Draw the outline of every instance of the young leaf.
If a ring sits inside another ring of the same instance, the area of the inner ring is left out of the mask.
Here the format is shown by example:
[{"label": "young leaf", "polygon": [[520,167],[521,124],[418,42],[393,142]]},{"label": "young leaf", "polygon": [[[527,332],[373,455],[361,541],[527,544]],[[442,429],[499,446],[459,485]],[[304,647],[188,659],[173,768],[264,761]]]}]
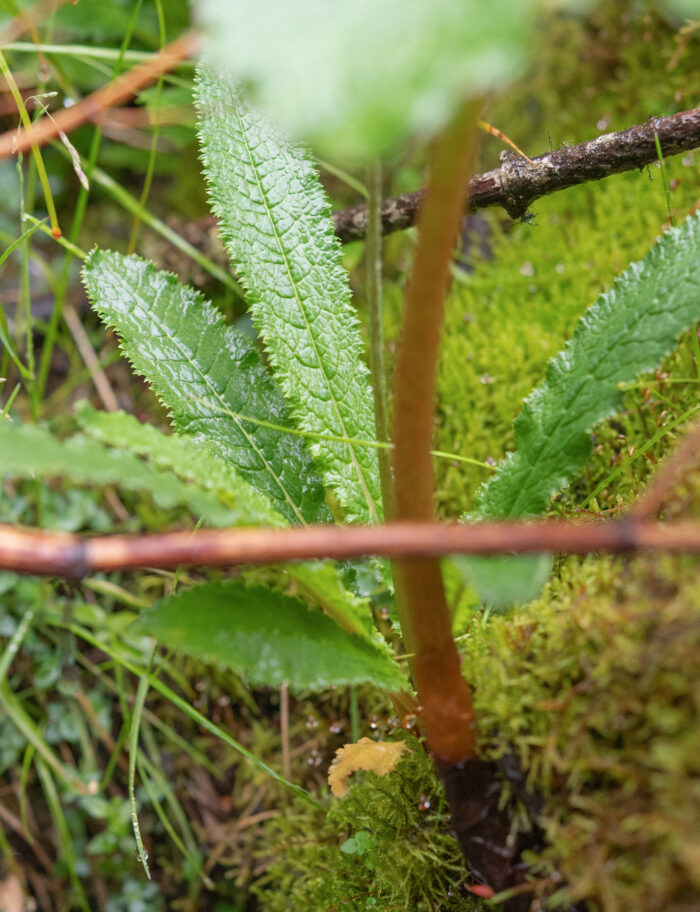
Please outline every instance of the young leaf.
[{"label": "young leaf", "polygon": [[130,453],[107,450],[98,441],[77,435],[62,441],[52,436],[47,429],[37,425],[13,425],[6,422],[0,424],[0,474],[25,479],[64,476],[79,484],[116,485],[127,491],[144,491],[150,494],[158,506],[167,509],[183,505],[196,517],[211,525],[224,526],[250,523],[250,517],[245,504],[232,507],[223,504],[213,492],[186,483],[149,465]]},{"label": "young leaf", "polygon": [[86,402],[81,402],[76,409],[80,425],[87,434],[110,447],[117,447],[148,458],[150,463],[204,489],[213,491],[222,502],[230,504],[245,516],[244,523],[253,525],[287,526],[285,519],[272,508],[265,496],[242,479],[231,466],[214,456],[205,444],[186,435],[166,435],[153,426],[139,422],[135,417],[123,412],[108,413],[96,410]]},{"label": "young leaf", "polygon": [[405,681],[395,662],[379,647],[365,639],[347,634],[321,613],[312,611],[300,601],[262,587],[246,587],[239,581],[205,583],[159,602],[145,610],[137,623],[138,630],[156,637],[169,647],[235,669],[253,684],[277,687],[286,682],[295,689],[322,689],[332,685],[368,682],[385,689],[397,689],[405,686]]},{"label": "young leaf", "polygon": [[700,214],[693,215],[679,228],[668,231],[641,261],[631,265],[583,316],[567,346],[548,364],[545,382],[528,397],[514,423],[517,451],[508,454],[489,481],[478,490],[472,519],[512,518],[539,514],[545,510],[551,497],[582,471],[591,452],[590,432],[595,423],[619,410],[623,398],[618,385],[659,364],[686,328],[700,319]]},{"label": "young leaf", "polygon": [[153,264],[138,257],[94,249],[85,262],[83,276],[89,297],[102,319],[120,333],[123,349],[137,371],[146,377],[169,410],[178,431],[189,434],[199,443],[207,443],[224,461],[236,467],[241,476],[269,497],[274,507],[292,522],[325,522],[331,519],[317,471],[300,437],[246,421],[242,416],[277,425],[291,426],[283,398],[271,380],[253,344],[234,329],[225,325],[219,312],[197,292],[180,284],[173,275],[157,270]]},{"label": "young leaf", "polygon": [[532,0],[491,0],[486,10],[481,0],[345,0],[341,3],[326,4],[311,0],[282,3],[277,0],[242,0],[234,4],[211,0],[201,0],[200,15],[209,32],[209,45],[218,65],[227,68],[235,80],[250,86],[260,104],[295,137],[313,140],[330,157],[348,158],[375,157],[404,142],[413,131],[438,132],[467,95],[477,96],[508,82],[524,68],[531,45],[535,5]]},{"label": "young leaf", "polygon": [[[198,73],[198,96],[202,153],[214,211],[219,218],[222,237],[246,291],[253,317],[261,333],[280,384],[303,431],[364,440],[375,440],[372,399],[367,370],[361,358],[362,347],[356,315],[350,304],[350,292],[330,218],[330,209],[310,160],[241,102],[232,83],[203,67]],[[349,521],[375,522],[382,517],[377,455],[374,449],[349,442],[316,441],[309,444],[329,486],[333,488]]]}]

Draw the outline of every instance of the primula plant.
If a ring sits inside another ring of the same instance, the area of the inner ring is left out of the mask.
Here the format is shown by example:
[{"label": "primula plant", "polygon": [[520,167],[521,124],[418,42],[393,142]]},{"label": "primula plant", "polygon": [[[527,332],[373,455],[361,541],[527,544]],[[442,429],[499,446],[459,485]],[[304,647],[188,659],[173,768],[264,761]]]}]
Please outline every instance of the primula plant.
[{"label": "primula plant", "polygon": [[[481,3],[347,0],[330,13],[311,0],[288,4],[260,0],[231,4],[203,2],[198,12],[207,41],[195,78],[202,171],[220,233],[258,338],[227,323],[214,303],[143,257],[94,248],[83,261],[83,285],[106,330],[115,330],[123,355],[168,411],[172,434],[122,412],[101,412],[84,402],[76,411],[81,432],[62,438],[40,425],[0,423],[0,468],[4,476],[27,479],[56,477],[147,493],[163,510],[187,510],[202,526],[283,528],[432,520],[435,516],[433,453],[435,390],[444,302],[488,94],[505,88],[524,70],[541,9],[527,0],[496,0],[485,14]],[[455,640],[455,603],[481,626],[480,608],[501,609],[536,598],[553,564],[548,556],[385,559],[380,555],[364,561],[293,560],[269,572],[203,575],[143,608],[131,632],[182,654],[236,671],[251,685],[319,692],[338,686],[369,685],[389,695],[399,716],[414,716],[445,793],[476,895],[500,897],[509,910],[529,908],[530,849],[543,847],[537,812],[511,775],[509,803],[498,785],[504,771],[479,754],[480,719]],[[700,321],[700,213],[667,230],[641,260],[630,264],[582,314],[578,326],[523,404],[513,424],[514,450],[505,454],[458,520],[467,524],[544,516],[554,497],[579,478],[590,461],[595,427],[622,409],[624,387],[660,365],[686,331]],[[429,179],[407,286],[393,390],[387,391],[381,307],[381,163],[412,137],[430,148]],[[365,167],[368,190],[368,354],[330,208],[317,174],[315,152],[348,167]],[[360,743],[338,759],[331,778],[343,786],[356,768],[387,775],[405,763],[422,783],[428,767],[377,745]],[[342,849],[362,858],[379,839],[362,829]],[[518,154],[509,159],[514,168],[538,168]],[[303,802],[318,803],[302,789],[288,782]],[[151,673],[141,680],[164,689]],[[409,753],[424,750],[414,738]]]}]

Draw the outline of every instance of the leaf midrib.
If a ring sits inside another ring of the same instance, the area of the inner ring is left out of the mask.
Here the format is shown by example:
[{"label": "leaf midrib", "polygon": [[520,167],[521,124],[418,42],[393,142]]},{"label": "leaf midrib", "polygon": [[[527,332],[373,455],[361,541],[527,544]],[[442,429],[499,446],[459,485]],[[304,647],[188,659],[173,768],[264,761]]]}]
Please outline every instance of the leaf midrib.
[{"label": "leaf midrib", "polygon": [[[348,431],[339,410],[337,402],[327,375],[312,332],[309,320],[292,273],[286,251],[282,242],[267,199],[248,141],[247,135],[242,123],[238,108],[234,104],[234,109],[239,120],[240,130],[246,150],[265,209],[273,234],[275,241],[282,256],[285,269],[293,289],[293,293],[303,317],[306,328],[319,368],[324,379],[335,414],[343,430],[343,437],[353,437]],[[379,517],[374,500],[367,485],[362,468],[358,461],[353,446],[347,444],[352,462],[361,485],[367,505],[375,522],[379,523]]]},{"label": "leaf midrib", "polygon": [[[219,401],[224,409],[229,409],[221,393],[215,389],[209,378],[199,367],[196,361],[191,358],[181,344],[180,340],[171,334],[167,326],[159,317],[154,306],[153,310],[148,311],[149,319],[156,323],[168,338],[175,349],[180,351],[184,360],[191,365],[202,379],[206,387],[210,389],[215,399]],[[285,499],[302,525],[307,526],[306,521],[287,491],[284,485],[256,442],[246,431],[239,420],[232,417],[232,419],[241,432],[248,443],[261,460],[266,469],[280,489]],[[163,289],[162,284],[156,291],[154,305],[158,305]],[[142,304],[142,311],[147,312]]]}]

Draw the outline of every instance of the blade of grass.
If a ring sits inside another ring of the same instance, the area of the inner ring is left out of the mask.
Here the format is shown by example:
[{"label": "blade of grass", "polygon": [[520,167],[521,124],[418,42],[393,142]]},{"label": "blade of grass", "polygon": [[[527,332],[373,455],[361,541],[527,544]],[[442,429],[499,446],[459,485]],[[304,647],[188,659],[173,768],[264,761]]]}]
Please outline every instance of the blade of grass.
[{"label": "blade of grass", "polygon": [[17,395],[22,385],[18,383],[13,390],[8,399],[0,414],[0,422],[6,419]]},{"label": "blade of grass", "polygon": [[585,509],[591,501],[629,465],[648,451],[657,442],[679,424],[687,420],[692,414],[700,409],[700,405],[696,405],[689,409],[657,431],[657,432],[629,457],[622,462],[601,482],[596,487],[585,499],[580,505],[580,509]]},{"label": "blade of grass", "polygon": [[29,843],[33,844],[34,840],[29,823],[28,806],[28,787],[29,777],[35,753],[35,747],[30,743],[26,748],[23,755],[19,787],[19,810],[20,818],[24,831],[26,837]]},{"label": "blade of grass", "polygon": [[[314,806],[321,808],[321,804],[303,788],[287,780],[253,754],[226,732],[217,726],[152,674],[146,673],[150,687],[157,691],[192,720],[246,758],[259,770]],[[104,642],[84,628],[61,617],[46,614],[45,618],[47,622],[70,631],[108,655],[130,672],[139,677],[144,675],[143,670],[124,657],[110,645]]]},{"label": "blade of grass", "polygon": [[[248,422],[255,425],[310,439],[316,439],[349,444],[358,447],[368,447],[380,450],[390,450],[394,448],[394,443],[387,441],[381,441],[367,440],[304,430],[280,425],[230,410],[213,401],[192,397],[193,401],[206,405],[214,410],[227,415],[238,421]],[[490,470],[494,470],[495,466],[459,454],[436,450],[429,450],[432,456],[473,465]]]},{"label": "blade of grass", "polygon": [[92,793],[90,789],[67,767],[58,760],[38,731],[36,727],[19,702],[10,691],[4,682],[0,687],[0,704],[8,718],[12,723],[34,747],[37,753],[68,787],[83,795]]},{"label": "blade of grass", "polygon": [[34,608],[27,608],[24,613],[21,620],[0,656],[0,684],[1,686],[4,682],[10,667],[27,633],[31,627],[35,614]]},{"label": "blade of grass", "polygon": [[[22,53],[34,53],[41,52],[49,55],[66,56],[70,58],[83,57],[109,61],[119,61],[129,63],[139,63],[146,62],[155,58],[157,54],[153,52],[132,50],[123,51],[118,48],[108,48],[79,44],[60,44],[14,41],[5,45],[5,50]],[[196,61],[185,59],[173,63],[173,68],[178,69],[193,70]]]},{"label": "blade of grass", "polygon": [[[367,167],[368,207],[368,222],[365,247],[367,303],[369,314],[369,349],[377,441],[389,442],[390,434],[387,410],[386,376],[384,357],[382,306],[382,237],[381,224],[382,172],[381,161],[376,161]],[[389,520],[393,515],[393,502],[391,458],[387,448],[380,448],[378,455],[380,481],[385,515]]]},{"label": "blade of grass", "polygon": [[[32,152],[39,179],[41,184],[54,237],[60,236],[57,215],[48,177],[39,146],[32,145]],[[4,54],[0,50],[0,74],[4,76],[18,110],[20,118],[26,130],[31,134],[32,128],[32,121],[28,113],[21,94],[16,84],[11,70],[8,65]]]},{"label": "blade of grass", "polygon": [[675,221],[672,209],[670,189],[665,163],[658,134],[654,133],[655,146],[661,171],[662,181],[664,189],[667,207],[668,218],[671,226],[675,228]]},{"label": "blade of grass", "polygon": [[128,789],[132,824],[139,858],[149,881],[151,876],[146,853],[143,843],[138,818],[138,812],[135,794],[135,774],[138,750],[139,730],[142,711],[149,688],[149,678],[144,675],[140,678],[132,711],[129,742]]},{"label": "blade of grass", "polygon": [[56,830],[60,848],[69,873],[69,877],[81,908],[86,912],[90,912],[90,906],[77,872],[75,849],[73,842],[54,781],[48,768],[41,758],[37,756],[35,764]]}]

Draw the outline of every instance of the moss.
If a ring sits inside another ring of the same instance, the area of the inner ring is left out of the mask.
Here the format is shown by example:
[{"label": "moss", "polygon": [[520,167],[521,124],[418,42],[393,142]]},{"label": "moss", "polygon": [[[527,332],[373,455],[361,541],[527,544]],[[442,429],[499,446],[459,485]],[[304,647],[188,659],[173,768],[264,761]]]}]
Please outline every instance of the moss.
[{"label": "moss", "polygon": [[543,597],[509,619],[497,617],[475,623],[467,642],[465,673],[474,686],[476,709],[487,755],[495,758],[514,752],[527,772],[529,787],[545,796],[541,821],[550,846],[535,862],[535,870],[552,877],[547,887],[561,879],[567,884],[554,899],[588,900],[602,910],[692,909],[700,898],[700,701],[697,673],[700,663],[700,577],[698,560],[666,556],[625,561],[609,559],[568,560]]},{"label": "moss", "polygon": [[326,813],[297,804],[267,827],[265,845],[259,854],[267,869],[254,888],[266,912],[291,909],[305,909],[316,912],[339,908],[353,912],[368,909],[442,910],[449,912],[480,912],[486,906],[461,887],[466,874],[461,854],[449,830],[449,818],[442,791],[436,779],[431,761],[416,738],[400,732],[410,747],[394,772],[382,778],[373,773],[356,774],[347,798],[332,800]]},{"label": "moss", "polygon": [[[447,307],[439,383],[438,449],[486,461],[498,461],[513,444],[512,421],[526,395],[543,380],[545,365],[563,346],[583,312],[631,261],[641,258],[661,232],[665,214],[661,186],[641,174],[627,174],[594,186],[575,188],[537,203],[535,225],[519,225],[507,232],[490,215],[492,259],[478,262],[473,274],[454,286]],[[624,412],[624,439],[618,439],[620,418],[598,429],[604,441],[613,443],[589,474],[586,485],[604,478],[605,460],[625,458],[630,445],[639,448],[659,427],[697,402],[697,374],[692,358],[694,351],[690,332],[662,369],[671,380],[660,383],[653,378],[627,394]],[[476,487],[488,477],[488,470],[443,460],[437,464],[439,505],[443,515],[457,516],[470,506]],[[689,172],[682,205],[686,212],[700,191],[700,183],[679,160],[673,162],[674,173]],[[646,475],[626,473],[625,488],[636,489]],[[567,508],[580,504],[580,499],[564,502]],[[657,458],[664,450],[664,443],[651,454]],[[691,383],[673,382],[688,377]]]}]

